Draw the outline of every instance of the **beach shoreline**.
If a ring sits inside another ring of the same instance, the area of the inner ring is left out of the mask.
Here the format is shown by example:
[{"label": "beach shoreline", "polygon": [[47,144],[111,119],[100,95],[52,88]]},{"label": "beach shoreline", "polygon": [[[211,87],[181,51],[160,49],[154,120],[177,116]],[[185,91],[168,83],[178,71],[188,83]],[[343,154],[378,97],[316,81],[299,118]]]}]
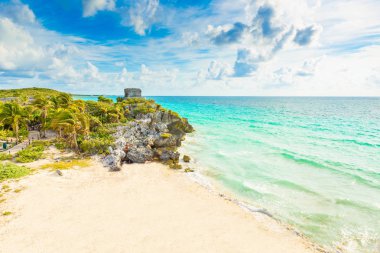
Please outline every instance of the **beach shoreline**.
[{"label": "beach shoreline", "polygon": [[95,159],[90,167],[63,171],[63,176],[59,176],[53,171],[43,170],[14,183],[13,187],[22,188],[21,192],[12,194],[0,207],[2,212],[6,210],[13,213],[8,216],[2,216],[0,220],[0,252],[127,252],[192,252],[196,251],[203,252],[268,252],[315,252],[314,246],[307,241],[263,214],[258,216],[244,210],[235,203],[208,190],[203,186],[189,179],[188,174],[178,171],[171,170],[159,163],[136,164],[123,165],[122,172],[110,172]]}]

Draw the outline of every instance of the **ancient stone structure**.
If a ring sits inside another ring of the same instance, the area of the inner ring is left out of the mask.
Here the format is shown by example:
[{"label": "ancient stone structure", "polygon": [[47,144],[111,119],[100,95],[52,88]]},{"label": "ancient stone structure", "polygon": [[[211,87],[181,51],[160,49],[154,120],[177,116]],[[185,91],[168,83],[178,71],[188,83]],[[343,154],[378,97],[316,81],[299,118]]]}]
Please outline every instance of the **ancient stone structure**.
[{"label": "ancient stone structure", "polygon": [[125,98],[137,97],[141,97],[141,89],[137,88],[126,88],[125,90],[124,88]]}]

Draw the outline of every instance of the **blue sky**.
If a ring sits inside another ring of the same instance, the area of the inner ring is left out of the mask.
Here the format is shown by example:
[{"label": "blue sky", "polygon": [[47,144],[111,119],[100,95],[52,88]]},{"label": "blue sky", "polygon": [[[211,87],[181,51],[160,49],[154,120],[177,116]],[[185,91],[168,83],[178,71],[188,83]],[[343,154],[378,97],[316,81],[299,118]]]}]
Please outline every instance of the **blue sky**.
[{"label": "blue sky", "polygon": [[147,0],[0,0],[0,88],[17,88],[34,86],[54,88],[74,93],[89,94],[120,94],[124,87],[141,87],[146,95],[277,95],[338,96],[380,96],[380,5],[378,0],[223,0],[192,1],[170,0],[165,1]]}]

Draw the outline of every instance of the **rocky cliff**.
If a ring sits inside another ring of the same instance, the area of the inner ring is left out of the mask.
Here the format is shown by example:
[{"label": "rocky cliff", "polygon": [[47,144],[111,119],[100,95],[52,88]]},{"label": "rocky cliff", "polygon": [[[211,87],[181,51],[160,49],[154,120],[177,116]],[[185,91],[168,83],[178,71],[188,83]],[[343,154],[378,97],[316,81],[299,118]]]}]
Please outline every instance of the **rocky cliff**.
[{"label": "rocky cliff", "polygon": [[180,154],[177,151],[186,134],[194,131],[193,127],[189,124],[186,118],[180,117],[177,113],[164,109],[152,100],[138,99],[127,99],[125,107],[127,115],[130,120],[128,123],[118,126],[115,135],[115,144],[114,148],[110,148],[110,154],[104,158],[104,164],[114,171],[120,170],[123,162],[128,163],[142,163],[155,160],[168,164],[172,168],[181,168],[178,163]]}]

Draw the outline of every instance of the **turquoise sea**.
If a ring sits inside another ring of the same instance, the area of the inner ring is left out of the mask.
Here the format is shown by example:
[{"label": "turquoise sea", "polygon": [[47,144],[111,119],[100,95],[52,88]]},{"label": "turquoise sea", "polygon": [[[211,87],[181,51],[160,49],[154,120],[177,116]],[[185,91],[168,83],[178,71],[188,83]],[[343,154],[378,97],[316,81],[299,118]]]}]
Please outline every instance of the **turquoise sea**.
[{"label": "turquoise sea", "polygon": [[187,117],[196,130],[184,145],[185,152],[195,159],[203,174],[216,180],[228,189],[238,198],[260,208],[264,208],[276,218],[292,226],[314,242],[337,252],[352,252],[369,253],[380,252],[380,98],[257,97],[151,97],[159,103]]}]

